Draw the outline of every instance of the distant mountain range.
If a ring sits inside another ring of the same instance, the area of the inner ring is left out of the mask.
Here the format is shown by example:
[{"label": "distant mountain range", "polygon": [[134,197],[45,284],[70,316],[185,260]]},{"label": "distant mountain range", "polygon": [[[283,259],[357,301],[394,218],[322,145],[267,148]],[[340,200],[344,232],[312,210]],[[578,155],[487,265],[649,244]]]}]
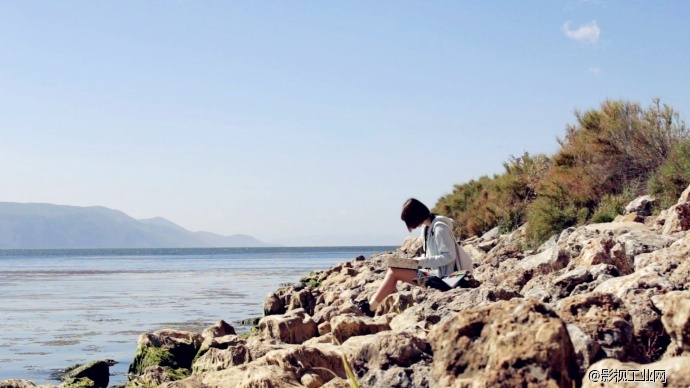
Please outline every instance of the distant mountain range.
[{"label": "distant mountain range", "polygon": [[81,207],[33,203],[18,203],[0,202],[0,249],[12,249],[55,248],[59,249],[78,248],[168,248],[219,247],[260,247],[273,246],[246,235],[239,234],[228,236],[224,236],[208,232],[195,232],[189,231],[170,221],[160,217],[137,220],[120,211],[98,206],[92,207]]}]

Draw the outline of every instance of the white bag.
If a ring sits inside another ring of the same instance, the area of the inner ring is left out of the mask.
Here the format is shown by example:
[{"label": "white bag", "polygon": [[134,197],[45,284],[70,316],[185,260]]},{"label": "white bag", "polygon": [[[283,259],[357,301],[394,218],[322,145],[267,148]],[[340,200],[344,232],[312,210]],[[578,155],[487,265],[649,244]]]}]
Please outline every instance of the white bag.
[{"label": "white bag", "polygon": [[472,258],[467,251],[465,251],[463,247],[458,243],[456,243],[456,248],[457,252],[456,259],[456,266],[458,270],[467,270],[471,273],[473,273],[473,263]]}]

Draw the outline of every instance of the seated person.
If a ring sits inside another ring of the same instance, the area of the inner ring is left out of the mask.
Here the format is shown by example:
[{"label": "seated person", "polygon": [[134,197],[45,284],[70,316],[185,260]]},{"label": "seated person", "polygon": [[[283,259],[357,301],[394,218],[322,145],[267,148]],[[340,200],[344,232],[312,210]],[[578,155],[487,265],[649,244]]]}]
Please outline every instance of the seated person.
[{"label": "seated person", "polygon": [[430,273],[420,270],[397,268],[389,268],[382,283],[370,301],[362,301],[357,305],[366,314],[372,316],[383,299],[396,290],[397,281],[403,281],[415,285],[414,279],[419,277],[433,275],[441,278],[449,275],[460,268],[456,265],[458,252],[456,248],[456,243],[452,228],[453,220],[449,218],[432,214],[426,206],[416,199],[410,198],[403,206],[401,218],[406,224],[409,232],[423,225],[422,234],[424,238],[424,256],[413,258],[418,261],[419,267],[431,268]]}]

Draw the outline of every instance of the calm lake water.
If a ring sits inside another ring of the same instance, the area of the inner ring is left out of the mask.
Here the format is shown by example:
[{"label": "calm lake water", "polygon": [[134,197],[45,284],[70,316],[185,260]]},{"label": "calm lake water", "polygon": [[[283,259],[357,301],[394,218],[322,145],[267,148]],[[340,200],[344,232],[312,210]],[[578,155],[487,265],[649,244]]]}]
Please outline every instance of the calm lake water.
[{"label": "calm lake water", "polygon": [[140,333],[165,328],[185,329],[199,331],[221,319],[233,324],[240,332],[248,328],[235,325],[232,321],[262,316],[262,303],[267,294],[276,290],[280,283],[295,282],[314,269],[325,269],[358,256],[391,251],[397,247],[325,247],[317,248],[113,249],[109,250],[0,250],[0,379],[29,379],[39,384],[52,383],[50,373],[67,366],[94,360],[113,359],[119,363],[111,368],[110,385],[124,384],[127,380],[125,374],[136,349],[136,340]]}]

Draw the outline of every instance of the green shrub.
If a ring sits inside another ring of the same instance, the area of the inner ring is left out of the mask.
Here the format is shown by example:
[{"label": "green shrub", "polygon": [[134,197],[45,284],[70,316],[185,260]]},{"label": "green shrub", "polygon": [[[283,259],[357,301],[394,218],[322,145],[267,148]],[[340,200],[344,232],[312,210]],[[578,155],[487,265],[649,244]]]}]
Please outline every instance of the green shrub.
[{"label": "green shrub", "polygon": [[560,148],[553,156],[538,155],[533,157],[526,153],[521,157],[512,157],[504,165],[505,171],[492,177],[486,176],[455,186],[452,193],[439,199],[433,211],[455,219],[455,234],[463,238],[479,235],[497,226],[503,234],[513,230],[527,222],[528,246],[536,246],[564,228],[591,222],[608,222],[623,212],[623,206],[636,196],[650,192],[661,199],[663,207],[671,206],[690,182],[690,143],[688,130],[678,113],[657,99],[646,109],[634,102],[606,100],[596,109],[575,113],[576,123],[567,126],[565,137],[558,140]]},{"label": "green shrub", "polygon": [[675,146],[658,171],[652,174],[648,184],[649,192],[658,199],[660,208],[667,208],[675,204],[680,195],[690,184],[690,141],[684,141]]}]

